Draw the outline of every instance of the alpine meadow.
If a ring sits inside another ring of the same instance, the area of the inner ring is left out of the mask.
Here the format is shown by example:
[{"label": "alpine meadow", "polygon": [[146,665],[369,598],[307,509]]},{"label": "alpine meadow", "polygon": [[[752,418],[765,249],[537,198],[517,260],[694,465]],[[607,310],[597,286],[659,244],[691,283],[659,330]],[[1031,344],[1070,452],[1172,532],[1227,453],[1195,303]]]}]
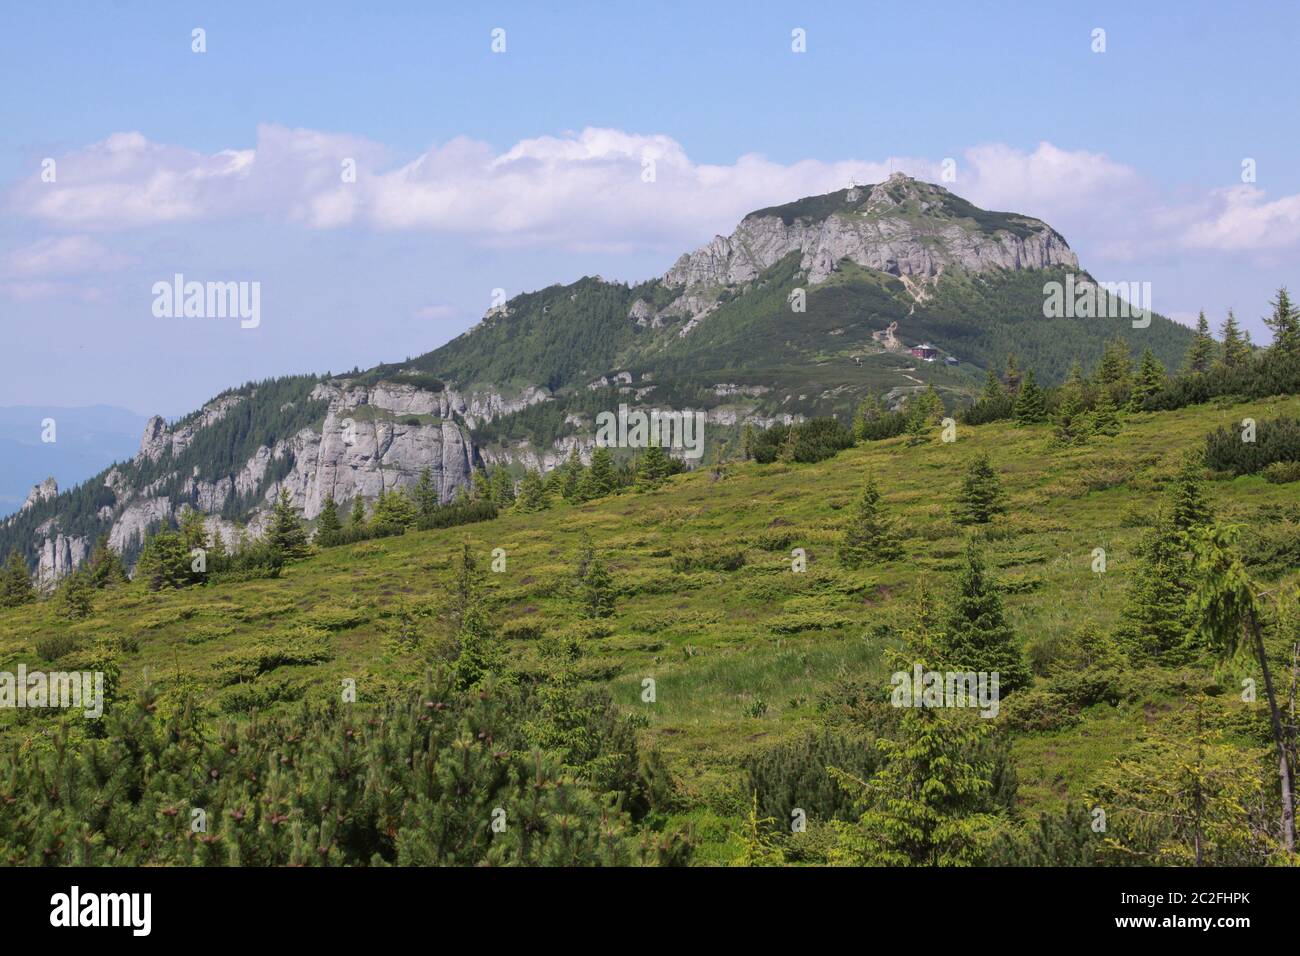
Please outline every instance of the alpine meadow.
[{"label": "alpine meadow", "polygon": [[[0,520],[0,864],[52,870],[50,926],[160,926],[189,907],[161,874],[200,868],[354,868],[329,884],[275,877],[264,892],[339,905],[381,867],[787,867],[875,873],[872,894],[925,919],[921,883],[892,889],[883,868],[1107,869],[1068,903],[1031,874],[1015,892],[1074,926],[1247,926],[1295,919],[1231,894],[1254,884],[1152,876],[1152,868],[1287,870],[1295,866],[1300,663],[1300,323],[1295,130],[1279,131],[1280,93],[1237,113],[1188,62],[1214,55],[1270,91],[1295,11],[1094,4],[1080,15],[1012,8],[818,12],[768,3],[644,11],[503,4],[474,14],[400,3],[381,13],[348,8],[179,10],[151,2],[71,23],[37,9],[7,12],[10,87],[21,101],[0,170],[6,475],[30,489]],[[1156,148],[1102,121],[1131,109],[1186,127]],[[90,888],[147,887],[157,899],[114,923]],[[974,872],[949,886],[973,913],[997,899]],[[1018,74],[1057,89],[989,92],[1022,53]],[[122,422],[147,420],[136,451],[112,461]],[[947,101],[955,85],[983,104],[973,113]],[[882,94],[909,73],[908,105]]]}]

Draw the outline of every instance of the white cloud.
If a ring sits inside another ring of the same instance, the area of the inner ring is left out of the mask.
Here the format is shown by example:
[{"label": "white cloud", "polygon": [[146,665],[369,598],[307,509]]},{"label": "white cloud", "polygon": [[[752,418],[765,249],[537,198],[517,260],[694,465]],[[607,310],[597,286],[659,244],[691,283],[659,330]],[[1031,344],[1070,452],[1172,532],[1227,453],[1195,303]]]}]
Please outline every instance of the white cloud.
[{"label": "white cloud", "polygon": [[[59,159],[57,182],[44,184],[36,174],[13,187],[8,202],[14,213],[58,229],[109,230],[178,222],[261,217],[316,229],[359,228],[449,233],[496,245],[557,245],[576,250],[683,250],[731,228],[748,211],[860,183],[880,182],[895,169],[939,183],[943,159],[906,158],[780,163],[749,153],[728,164],[696,164],[672,137],[596,128],[523,140],[503,151],[461,136],[394,167],[384,146],[358,137],[265,124],[258,127],[255,147],[207,153],[149,142],[140,133],[119,133]],[[1170,205],[1131,167],[1100,154],[1042,143],[1030,152],[999,143],[976,145],[959,154],[952,190],[983,207],[1038,216],[1059,229],[1076,246],[1104,260],[1131,261],[1154,249],[1207,248],[1247,251],[1285,248],[1300,243],[1300,195],[1269,201],[1253,186],[1226,190]],[[345,162],[355,161],[356,182],[345,182],[340,172]],[[654,182],[644,181],[651,162]]]},{"label": "white cloud", "polygon": [[1195,248],[1233,250],[1273,250],[1293,246],[1300,242],[1300,195],[1287,196],[1273,201],[1266,201],[1264,192],[1254,186],[1245,184],[1215,191],[1211,199],[1212,207],[1201,220],[1192,224],[1185,233],[1185,244]]},{"label": "white cloud", "polygon": [[12,251],[6,255],[0,270],[6,277],[23,278],[103,272],[123,267],[130,262],[128,257],[114,252],[93,238],[83,235],[46,237],[29,246]]}]

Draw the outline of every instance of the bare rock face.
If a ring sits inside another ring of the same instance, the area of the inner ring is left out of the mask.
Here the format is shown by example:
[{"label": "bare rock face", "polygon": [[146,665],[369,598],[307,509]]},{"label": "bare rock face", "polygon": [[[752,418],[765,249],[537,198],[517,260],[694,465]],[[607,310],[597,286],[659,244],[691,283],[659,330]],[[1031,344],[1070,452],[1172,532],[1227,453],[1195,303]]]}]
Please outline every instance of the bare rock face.
[{"label": "bare rock face", "polygon": [[60,532],[44,539],[39,551],[37,574],[37,588],[46,591],[52,590],[60,579],[73,571],[83,563],[88,555],[89,547],[85,538],[81,536],[66,536]]},{"label": "bare rock face", "polygon": [[681,296],[662,312],[687,312],[694,321],[715,308],[717,288],[747,283],[792,252],[800,254],[800,267],[813,285],[824,282],[843,260],[901,277],[933,279],[954,268],[975,272],[996,269],[1025,269],[1058,266],[1077,268],[1077,259],[1061,235],[1041,221],[1028,217],[981,213],[939,186],[920,182],[896,172],[887,183],[830,194],[815,210],[798,203],[750,214],[729,237],[719,236],[702,248],[682,256],[664,276],[665,285],[683,290]]},{"label": "bare rock face", "polygon": [[21,508],[20,513],[26,511],[37,504],[58,497],[58,484],[53,476],[46,478],[43,482],[33,487]]},{"label": "bare rock face", "polygon": [[[266,500],[271,502],[282,486],[308,519],[318,516],[329,496],[341,503],[360,495],[369,501],[388,490],[413,486],[427,467],[442,501],[448,501],[471,480],[474,456],[468,437],[451,414],[472,407],[455,393],[433,392],[385,383],[373,388],[318,386],[316,397],[328,398],[330,404],[320,433],[306,428],[283,446],[270,451],[273,458],[292,453],[295,465],[277,487],[266,489]],[[479,406],[480,414],[490,414],[490,404]]]},{"label": "bare rock face", "polygon": [[143,540],[144,533],[152,523],[167,520],[173,513],[172,500],[165,496],[151,497],[133,500],[118,516],[109,533],[108,545],[119,553],[129,546]]},{"label": "bare rock face", "polygon": [[191,444],[197,432],[221,420],[235,406],[244,400],[242,396],[225,396],[205,405],[193,419],[173,431],[161,416],[153,416],[147,421],[138,454],[152,461],[157,461],[169,449],[173,455],[179,455]]}]

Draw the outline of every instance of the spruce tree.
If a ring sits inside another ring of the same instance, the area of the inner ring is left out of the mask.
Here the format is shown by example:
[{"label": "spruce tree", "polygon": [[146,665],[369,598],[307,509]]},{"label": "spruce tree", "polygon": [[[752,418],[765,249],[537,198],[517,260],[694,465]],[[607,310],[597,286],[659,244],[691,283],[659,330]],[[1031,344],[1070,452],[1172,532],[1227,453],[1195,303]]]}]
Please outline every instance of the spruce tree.
[{"label": "spruce tree", "polygon": [[1055,423],[1054,436],[1057,443],[1068,446],[1085,443],[1091,431],[1091,419],[1084,410],[1080,388],[1066,384],[1054,418]]},{"label": "spruce tree", "polygon": [[956,517],[963,523],[987,523],[996,515],[1006,512],[1006,505],[999,478],[990,463],[987,455],[981,453],[972,461],[965,474],[955,510]]},{"label": "spruce tree", "polygon": [[1251,358],[1251,349],[1248,336],[1241,330],[1232,309],[1230,309],[1221,330],[1222,347],[1221,352],[1221,360],[1224,367],[1231,369],[1243,367]]},{"label": "spruce tree", "polygon": [[585,467],[581,459],[577,445],[571,448],[570,454],[563,468],[563,480],[560,487],[560,492],[565,501],[572,502],[577,501],[577,491],[585,471]]},{"label": "spruce tree", "polygon": [[614,613],[615,591],[612,577],[599,556],[594,556],[588,566],[583,579],[582,595],[583,611],[589,618],[608,618]]},{"label": "spruce tree", "polygon": [[492,492],[492,499],[499,508],[506,509],[514,503],[516,497],[514,483],[504,465],[499,465],[492,470],[490,481]]},{"label": "spruce tree", "polygon": [[1300,356],[1300,311],[1295,308],[1290,301],[1287,288],[1283,285],[1270,303],[1273,311],[1270,316],[1263,319],[1274,335],[1270,349],[1276,354],[1291,357]]},{"label": "spruce tree", "polygon": [[1132,383],[1132,371],[1131,348],[1128,342],[1121,337],[1115,336],[1107,342],[1095,373],[1094,378],[1101,392],[1108,395],[1117,408],[1127,404]]},{"label": "spruce tree", "polygon": [[457,652],[453,667],[457,688],[467,690],[480,684],[487,676],[500,669],[500,655],[494,630],[480,607],[474,602],[463,612],[455,640]]},{"label": "spruce tree", "polygon": [[876,744],[883,764],[868,781],[833,767],[830,772],[865,808],[856,824],[835,823],[839,838],[831,857],[837,863],[860,866],[967,866],[980,863],[981,834],[990,831],[993,820],[987,813],[988,798],[993,790],[992,763],[980,757],[982,739],[988,732],[978,719],[936,708],[907,708],[902,715],[897,739],[879,737]]},{"label": "spruce tree", "polygon": [[87,565],[90,582],[94,588],[101,589],[126,583],[128,579],[125,569],[118,554],[108,545],[108,534],[101,534],[98,538]]},{"label": "spruce tree", "polygon": [[863,492],[851,521],[843,533],[839,550],[840,561],[847,568],[857,568],[869,563],[894,560],[902,556],[902,550],[897,533],[891,521],[883,515],[880,494],[874,479],[868,476]]},{"label": "spruce tree", "polygon": [[1153,660],[1166,664],[1186,663],[1193,653],[1192,617],[1189,611],[1190,587],[1188,583],[1189,566],[1182,533],[1174,525],[1168,515],[1161,512],[1153,528],[1147,532],[1138,548],[1139,558],[1127,594],[1116,636],[1136,661]]},{"label": "spruce tree", "polygon": [[1213,514],[1205,497],[1202,465],[1191,455],[1185,457],[1170,489],[1170,519],[1175,529],[1185,532],[1197,526],[1210,524],[1213,520]]},{"label": "spruce tree", "polygon": [[359,492],[353,499],[348,520],[347,533],[350,540],[359,540],[365,535],[367,527],[366,507],[362,496]]},{"label": "spruce tree", "polygon": [[305,556],[309,550],[306,532],[298,512],[292,505],[288,490],[282,487],[273,510],[270,526],[267,533],[267,541],[271,551],[283,560],[292,560]]},{"label": "spruce tree", "polygon": [[1002,380],[1007,394],[1015,395],[1019,390],[1022,378],[1015,352],[1008,354]]},{"label": "spruce tree", "polygon": [[30,572],[27,563],[19,549],[15,548],[10,552],[0,576],[0,607],[13,608],[35,600],[35,591],[31,583]]},{"label": "spruce tree", "polygon": [[411,498],[415,511],[417,522],[427,522],[433,518],[439,506],[439,494],[432,477],[431,468],[425,467],[421,472],[412,492]]},{"label": "spruce tree", "polygon": [[1002,382],[996,372],[990,367],[986,373],[986,380],[980,396],[980,400],[988,402],[997,401],[1006,393]]},{"label": "spruce tree", "polygon": [[1141,409],[1145,400],[1159,393],[1165,386],[1165,369],[1149,347],[1143,350],[1138,372],[1134,380],[1130,398],[1130,409]]},{"label": "spruce tree", "polygon": [[551,507],[548,493],[540,473],[530,470],[526,470],[520,484],[518,496],[514,505],[517,510],[523,513],[535,513]]},{"label": "spruce tree", "polygon": [[956,669],[999,674],[1000,694],[1005,695],[1030,684],[1031,675],[1009,625],[1006,621],[1001,598],[995,582],[987,573],[981,553],[973,540],[968,545],[965,564],[959,579],[957,593],[950,603],[951,609],[940,644],[940,651],[944,664]]},{"label": "spruce tree", "polygon": [[1089,427],[1092,434],[1111,436],[1117,435],[1122,427],[1117,409],[1108,392],[1102,389],[1095,406],[1089,417]]},{"label": "spruce tree", "polygon": [[1037,384],[1032,369],[1026,372],[1014,405],[1014,417],[1017,425],[1026,425],[1039,423],[1047,421],[1046,401],[1042,391]]},{"label": "spruce tree", "polygon": [[171,530],[161,530],[147,539],[138,559],[133,580],[142,582],[149,591],[187,587],[193,580],[191,569],[192,560],[179,533]]},{"label": "spruce tree", "polygon": [[372,524],[386,533],[400,533],[414,525],[418,517],[416,507],[403,489],[393,488],[381,493],[377,499],[372,517]]},{"label": "spruce tree", "polygon": [[656,488],[665,480],[669,472],[669,464],[668,457],[659,445],[650,445],[639,460],[637,468],[637,487],[644,490]]},{"label": "spruce tree", "polygon": [[458,618],[463,618],[468,608],[474,603],[479,579],[477,564],[470,547],[468,540],[465,540],[455,566],[455,583],[454,612]]},{"label": "spruce tree", "polygon": [[612,454],[607,447],[598,447],[593,451],[590,465],[580,484],[579,497],[583,500],[590,500],[608,495],[614,492],[618,485]]},{"label": "spruce tree", "polygon": [[1192,374],[1203,374],[1208,372],[1213,362],[1215,343],[1209,331],[1209,325],[1203,310],[1199,313],[1195,337],[1189,346],[1185,360],[1185,369]]},{"label": "spruce tree", "polygon": [[322,547],[328,547],[338,543],[342,533],[342,526],[339,519],[337,505],[332,494],[326,498],[321,513],[318,518],[316,540]]},{"label": "spruce tree", "polygon": [[79,569],[67,575],[59,587],[57,597],[58,606],[65,617],[75,620],[85,619],[93,614],[94,588],[85,569]]}]

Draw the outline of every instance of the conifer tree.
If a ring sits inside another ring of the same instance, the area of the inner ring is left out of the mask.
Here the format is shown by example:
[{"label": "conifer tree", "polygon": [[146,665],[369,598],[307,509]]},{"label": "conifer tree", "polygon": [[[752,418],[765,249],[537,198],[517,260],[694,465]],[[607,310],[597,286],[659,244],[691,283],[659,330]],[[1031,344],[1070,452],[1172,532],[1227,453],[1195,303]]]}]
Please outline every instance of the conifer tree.
[{"label": "conifer tree", "polygon": [[157,591],[168,588],[177,589],[185,587],[192,583],[191,558],[179,533],[163,529],[146,540],[135,569],[134,580],[143,582],[148,590]]},{"label": "conifer tree", "polygon": [[1006,512],[1006,505],[999,478],[990,463],[987,455],[981,453],[972,461],[965,474],[955,510],[956,517],[963,523],[987,523],[996,515]]},{"label": "conifer tree", "polygon": [[1194,456],[1188,455],[1183,461],[1170,489],[1170,520],[1177,531],[1186,532],[1196,526],[1210,524],[1214,518],[1204,492],[1203,467]]},{"label": "conifer tree", "polygon": [[504,465],[499,465],[492,470],[490,481],[492,492],[492,499],[499,508],[506,509],[514,503],[516,498],[514,483]]},{"label": "conifer tree", "polygon": [[842,864],[864,866],[936,866],[973,865],[980,862],[981,834],[992,829],[993,817],[986,812],[987,799],[993,788],[991,762],[980,758],[980,742],[986,731],[978,719],[936,708],[907,708],[901,718],[898,739],[879,738],[876,745],[883,763],[868,782],[834,767],[830,772],[864,807],[861,818],[854,824],[835,823],[839,838],[831,859]]},{"label": "conifer tree", "polygon": [[1165,387],[1165,369],[1149,347],[1143,350],[1138,372],[1134,380],[1130,398],[1130,408],[1136,410],[1142,408],[1144,401],[1160,392]]},{"label": "conifer tree", "polygon": [[199,549],[207,550],[206,516],[202,512],[188,507],[182,515],[178,528],[184,549],[189,552]]},{"label": "conifer tree", "polygon": [[94,588],[85,569],[78,569],[65,577],[58,589],[58,604],[64,616],[74,620],[87,619],[93,612]]},{"label": "conifer tree", "polygon": [[1097,400],[1096,405],[1089,417],[1089,429],[1093,434],[1109,436],[1117,435],[1122,430],[1118,412],[1110,395],[1106,390],[1102,390]]},{"label": "conifer tree", "polygon": [[1019,391],[1022,377],[1015,352],[1008,355],[1002,379],[1005,390],[1009,394],[1014,395]]},{"label": "conifer tree", "polygon": [[13,608],[35,600],[35,591],[32,585],[28,565],[20,551],[16,547],[10,552],[0,576],[0,607]]},{"label": "conifer tree", "polygon": [[1055,423],[1054,438],[1058,444],[1069,446],[1085,443],[1091,431],[1092,422],[1089,415],[1084,411],[1080,388],[1067,384],[1063,391],[1062,397],[1054,418]]},{"label": "conifer tree", "polygon": [[1276,354],[1292,357],[1300,356],[1300,312],[1290,301],[1287,287],[1281,286],[1271,304],[1273,312],[1263,320],[1273,333],[1273,339],[1270,348]]},{"label": "conifer tree", "polygon": [[1086,387],[1086,381],[1083,370],[1082,364],[1077,358],[1072,361],[1068,371],[1064,385],[1066,389],[1075,389],[1080,393],[1081,397]]},{"label": "conifer tree", "polygon": [[526,470],[520,484],[518,496],[515,502],[515,508],[522,513],[534,513],[550,508],[550,501],[548,492],[541,476],[537,471]]},{"label": "conifer tree", "polygon": [[1026,425],[1039,423],[1047,421],[1046,401],[1041,389],[1037,384],[1032,369],[1026,372],[1014,405],[1014,417],[1017,425]]},{"label": "conifer tree", "polygon": [[454,611],[458,617],[463,617],[469,607],[474,603],[478,581],[478,571],[477,564],[470,547],[468,540],[464,540],[455,569],[455,600]]},{"label": "conifer tree", "polygon": [[1112,390],[1112,396],[1118,398],[1115,388],[1126,392],[1130,384],[1132,373],[1131,346],[1122,337],[1116,336],[1109,340],[1105,346],[1095,376],[1098,384]]},{"label": "conifer tree", "polygon": [[87,569],[92,587],[100,589],[126,583],[128,579],[126,572],[119,555],[108,545],[108,534],[100,534],[87,564]]},{"label": "conifer tree", "polygon": [[590,618],[608,618],[614,613],[615,593],[612,577],[599,556],[594,556],[588,566],[583,579],[582,596],[584,613]]},{"label": "conifer tree", "polygon": [[[852,425],[852,429],[855,440],[859,442],[870,440],[872,426],[885,415],[886,411],[876,395],[870,395],[857,405]],[[751,437],[747,457],[753,457],[753,451],[757,438],[751,426],[747,425]]]},{"label": "conifer tree", "polygon": [[563,468],[563,479],[561,483],[560,492],[565,501],[572,502],[578,501],[577,492],[585,470],[577,445],[574,445]]},{"label": "conifer tree", "polygon": [[332,494],[326,498],[317,522],[317,531],[316,540],[323,547],[331,546],[339,542],[342,532],[342,526],[339,519],[337,505]]},{"label": "conifer tree", "polygon": [[[756,433],[752,423],[746,423],[742,430],[742,455],[745,460],[752,460],[754,456],[754,450],[756,442]],[[855,415],[853,430],[856,439],[861,440],[862,436],[858,427],[858,417],[861,413],[861,405],[857,415]]]},{"label": "conifer tree", "polygon": [[1208,372],[1213,362],[1215,346],[1204,311],[1199,312],[1195,337],[1189,346],[1185,361],[1185,369],[1192,374],[1203,374]]},{"label": "conifer tree", "polygon": [[995,401],[999,399],[1005,394],[1005,390],[1002,381],[993,369],[989,368],[986,373],[986,380],[980,396],[981,400],[989,402]]},{"label": "conifer tree", "polygon": [[389,533],[399,533],[414,525],[417,519],[417,509],[410,498],[401,488],[392,488],[381,493],[377,499],[372,517],[372,525]]},{"label": "conifer tree", "polygon": [[349,515],[347,531],[349,539],[358,540],[365,535],[367,526],[366,507],[362,496],[359,492],[353,499]]},{"label": "conifer tree", "polygon": [[[411,499],[415,512],[416,521],[422,522],[432,520],[439,506],[439,494],[432,477],[431,468],[425,467],[421,472],[412,492]],[[480,473],[476,469],[475,477]]]},{"label": "conifer tree", "polygon": [[1032,677],[1005,617],[1001,597],[995,583],[986,571],[982,555],[973,540],[968,545],[965,564],[959,579],[957,593],[950,603],[951,611],[948,617],[940,646],[943,663],[956,669],[999,674],[1000,694],[1005,695],[1029,685]]},{"label": "conifer tree", "polygon": [[292,505],[288,490],[282,487],[273,510],[270,526],[267,533],[267,541],[271,551],[283,560],[291,560],[303,557],[308,553],[309,549],[306,533],[297,510]]},{"label": "conifer tree", "polygon": [[666,478],[669,472],[669,463],[668,458],[661,447],[657,445],[650,445],[641,457],[637,467],[637,486],[642,489],[651,489],[659,486]]},{"label": "conifer tree", "polygon": [[473,602],[463,613],[456,637],[457,654],[453,666],[457,688],[467,690],[478,685],[490,674],[500,669],[500,655],[494,631],[477,602]]},{"label": "conifer tree", "polygon": [[1167,664],[1185,663],[1193,654],[1192,621],[1189,611],[1188,563],[1182,534],[1163,511],[1157,518],[1155,525],[1144,537],[1138,549],[1138,562],[1129,586],[1116,635],[1118,641],[1127,648],[1131,657],[1137,661],[1152,660]]},{"label": "conifer tree", "polygon": [[839,550],[840,562],[849,568],[858,568],[868,563],[894,560],[902,556],[902,550],[897,533],[892,522],[882,514],[881,496],[873,478],[868,476],[863,492],[850,523],[843,533]]},{"label": "conifer tree", "polygon": [[592,453],[590,465],[580,482],[578,496],[584,501],[606,496],[614,492],[618,484],[611,451],[605,447],[598,447]]},{"label": "conifer tree", "polygon": [[1222,346],[1221,351],[1221,360],[1224,367],[1231,369],[1243,367],[1251,358],[1251,349],[1248,335],[1242,331],[1235,317],[1233,310],[1229,309],[1227,317],[1221,329]]},{"label": "conifer tree", "polygon": [[486,473],[482,467],[476,467],[471,478],[471,490],[470,497],[475,501],[492,500],[492,485]]}]

